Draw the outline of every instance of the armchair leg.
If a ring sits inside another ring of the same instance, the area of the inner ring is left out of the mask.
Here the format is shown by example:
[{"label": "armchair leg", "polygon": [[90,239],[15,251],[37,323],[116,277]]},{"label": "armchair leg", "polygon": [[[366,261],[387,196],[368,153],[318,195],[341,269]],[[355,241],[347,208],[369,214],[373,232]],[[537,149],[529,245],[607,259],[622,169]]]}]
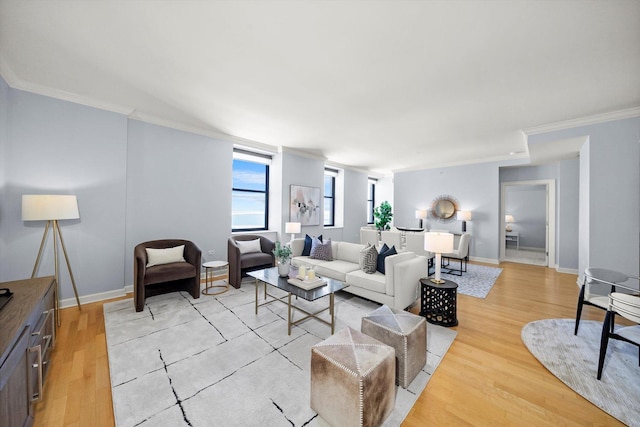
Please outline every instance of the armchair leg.
[{"label": "armchair leg", "polygon": [[599,360],[597,374],[597,379],[600,380],[602,375],[604,361],[608,344],[609,336],[609,331],[611,327],[611,323],[613,312],[607,311],[604,322],[602,332],[601,338],[601,342],[599,356]]}]

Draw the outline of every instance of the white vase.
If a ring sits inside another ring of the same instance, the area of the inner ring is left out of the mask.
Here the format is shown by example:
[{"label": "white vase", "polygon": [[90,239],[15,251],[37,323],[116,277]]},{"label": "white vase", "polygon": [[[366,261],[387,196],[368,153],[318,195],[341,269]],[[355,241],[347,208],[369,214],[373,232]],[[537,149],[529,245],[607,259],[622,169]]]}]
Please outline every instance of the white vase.
[{"label": "white vase", "polygon": [[280,277],[286,277],[289,275],[290,269],[290,265],[288,261],[283,263],[279,262],[277,263],[278,273]]}]

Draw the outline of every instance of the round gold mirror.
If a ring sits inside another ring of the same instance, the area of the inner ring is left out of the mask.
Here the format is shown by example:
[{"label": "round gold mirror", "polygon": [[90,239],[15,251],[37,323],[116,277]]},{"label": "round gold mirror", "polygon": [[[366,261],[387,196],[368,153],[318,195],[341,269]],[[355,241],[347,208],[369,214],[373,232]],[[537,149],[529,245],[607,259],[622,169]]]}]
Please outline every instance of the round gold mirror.
[{"label": "round gold mirror", "polygon": [[447,220],[452,218],[455,216],[457,209],[457,205],[454,199],[448,196],[441,196],[435,200],[432,205],[432,214],[436,219],[443,220]]}]

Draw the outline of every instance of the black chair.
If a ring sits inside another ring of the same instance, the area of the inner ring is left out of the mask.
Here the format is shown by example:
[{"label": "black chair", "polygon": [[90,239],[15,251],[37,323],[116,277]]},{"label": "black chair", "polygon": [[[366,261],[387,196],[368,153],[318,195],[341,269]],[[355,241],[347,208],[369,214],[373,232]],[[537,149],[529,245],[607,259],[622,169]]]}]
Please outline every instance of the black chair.
[{"label": "black chair", "polygon": [[[629,276],[619,272],[603,268],[590,267],[585,269],[583,283],[580,290],[578,302],[574,334],[577,336],[583,305],[589,305],[603,310],[607,310],[609,302],[608,294],[616,292],[616,286],[629,280]],[[592,291],[596,290],[600,289],[600,294]]]},{"label": "black chair", "polygon": [[[597,375],[597,379],[600,380],[602,375],[609,339],[614,339],[623,341],[638,346],[639,350],[638,364],[640,367],[640,324],[640,296],[614,292],[609,295],[609,302],[603,325]],[[621,327],[614,331],[615,327],[615,315],[623,316],[622,317],[636,323],[637,325]]]}]

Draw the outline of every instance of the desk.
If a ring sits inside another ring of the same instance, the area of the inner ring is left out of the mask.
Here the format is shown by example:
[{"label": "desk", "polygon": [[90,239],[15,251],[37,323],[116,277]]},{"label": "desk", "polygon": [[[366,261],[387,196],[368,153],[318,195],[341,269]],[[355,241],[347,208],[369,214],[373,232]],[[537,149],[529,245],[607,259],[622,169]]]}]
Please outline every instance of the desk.
[{"label": "desk", "polygon": [[505,244],[508,244],[508,242],[516,242],[516,249],[519,250],[519,232],[513,232],[515,231],[508,232],[508,230],[505,234]]}]

